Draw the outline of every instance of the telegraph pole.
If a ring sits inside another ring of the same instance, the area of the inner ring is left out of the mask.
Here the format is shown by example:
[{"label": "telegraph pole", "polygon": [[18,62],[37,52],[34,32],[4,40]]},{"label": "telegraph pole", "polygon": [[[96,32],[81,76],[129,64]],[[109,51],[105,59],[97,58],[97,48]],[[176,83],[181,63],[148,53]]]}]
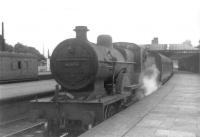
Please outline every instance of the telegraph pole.
[{"label": "telegraph pole", "polygon": [[45,48],[44,50],[44,43],[43,46],[43,53],[42,53],[45,58],[45,50],[44,52]]},{"label": "telegraph pole", "polygon": [[49,48],[48,50],[48,54],[47,58],[50,58]]}]

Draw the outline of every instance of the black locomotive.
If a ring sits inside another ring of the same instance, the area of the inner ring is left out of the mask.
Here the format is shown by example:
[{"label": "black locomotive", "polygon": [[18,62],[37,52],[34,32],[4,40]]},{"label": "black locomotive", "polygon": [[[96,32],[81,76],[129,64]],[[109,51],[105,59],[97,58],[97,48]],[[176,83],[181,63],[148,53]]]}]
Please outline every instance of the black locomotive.
[{"label": "black locomotive", "polygon": [[[141,84],[139,79],[141,72],[153,64],[157,66],[160,72],[158,80],[163,81],[167,79],[172,74],[172,64],[170,60],[163,56],[158,54],[150,54],[144,49],[133,43],[122,42],[112,43],[112,38],[108,35],[100,35],[97,39],[97,44],[87,41],[87,27],[83,26],[78,26],[75,28],[76,34],[76,38],[69,39],[65,40],[58,45],[53,52],[52,55],[50,64],[52,73],[58,84],[56,88],[54,97],[50,99],[43,99],[33,102],[33,108],[37,113],[37,117],[41,116],[47,119],[47,128],[45,134],[47,136],[59,136],[65,132],[79,131],[82,132],[98,124],[113,115],[132,102],[135,95],[135,91]],[[151,63],[144,63],[149,62]]]}]

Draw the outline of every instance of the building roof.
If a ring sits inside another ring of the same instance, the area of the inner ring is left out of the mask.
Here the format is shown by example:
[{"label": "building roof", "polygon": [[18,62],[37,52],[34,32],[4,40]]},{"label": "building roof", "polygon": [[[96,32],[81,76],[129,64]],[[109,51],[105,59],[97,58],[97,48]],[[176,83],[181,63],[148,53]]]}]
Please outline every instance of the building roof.
[{"label": "building roof", "polygon": [[180,44],[169,44],[169,48],[167,49],[172,50],[198,50],[198,49],[188,45]]},{"label": "building roof", "polygon": [[0,57],[12,57],[25,58],[38,58],[34,55],[29,53],[24,53],[10,52],[4,51],[0,51]]},{"label": "building roof", "polygon": [[153,44],[149,46],[148,49],[151,50],[167,50],[167,44]]}]

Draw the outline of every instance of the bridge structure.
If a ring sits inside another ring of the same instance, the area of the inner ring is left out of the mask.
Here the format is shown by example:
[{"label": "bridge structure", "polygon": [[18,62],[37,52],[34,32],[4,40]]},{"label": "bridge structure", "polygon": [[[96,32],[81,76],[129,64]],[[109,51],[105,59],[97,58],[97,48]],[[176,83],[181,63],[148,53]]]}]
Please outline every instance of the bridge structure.
[{"label": "bridge structure", "polygon": [[173,60],[174,68],[176,68],[180,70],[188,71],[198,73],[200,73],[200,45],[199,48],[197,48],[192,47],[192,45],[184,44],[160,44],[158,43],[158,39],[154,38],[151,44],[142,45],[144,48],[151,52],[154,52],[162,54],[172,59]]},{"label": "bridge structure", "polygon": [[199,55],[200,57],[200,49],[198,50],[153,50],[149,49],[149,51],[154,52],[160,53],[172,59],[173,60],[178,60],[184,58],[191,57],[189,56]]}]

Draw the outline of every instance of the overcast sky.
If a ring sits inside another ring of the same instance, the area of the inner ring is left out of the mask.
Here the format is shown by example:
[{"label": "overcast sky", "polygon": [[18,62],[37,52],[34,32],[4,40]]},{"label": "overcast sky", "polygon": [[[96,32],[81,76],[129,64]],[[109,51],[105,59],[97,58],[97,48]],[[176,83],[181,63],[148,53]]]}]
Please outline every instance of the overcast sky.
[{"label": "overcast sky", "polygon": [[159,43],[181,43],[186,40],[191,40],[194,46],[198,45],[198,41],[200,40],[200,0],[0,0],[0,22],[4,21],[6,42],[13,45],[18,42],[20,42],[26,45],[36,47],[41,53],[44,45],[46,52],[49,48],[51,53],[56,45],[65,39],[76,36],[73,30],[77,25],[85,25],[89,27],[88,38],[91,42],[96,42],[96,39],[99,34],[110,34],[115,42],[122,41],[132,42],[138,44],[149,44],[154,37],[159,37]]}]

